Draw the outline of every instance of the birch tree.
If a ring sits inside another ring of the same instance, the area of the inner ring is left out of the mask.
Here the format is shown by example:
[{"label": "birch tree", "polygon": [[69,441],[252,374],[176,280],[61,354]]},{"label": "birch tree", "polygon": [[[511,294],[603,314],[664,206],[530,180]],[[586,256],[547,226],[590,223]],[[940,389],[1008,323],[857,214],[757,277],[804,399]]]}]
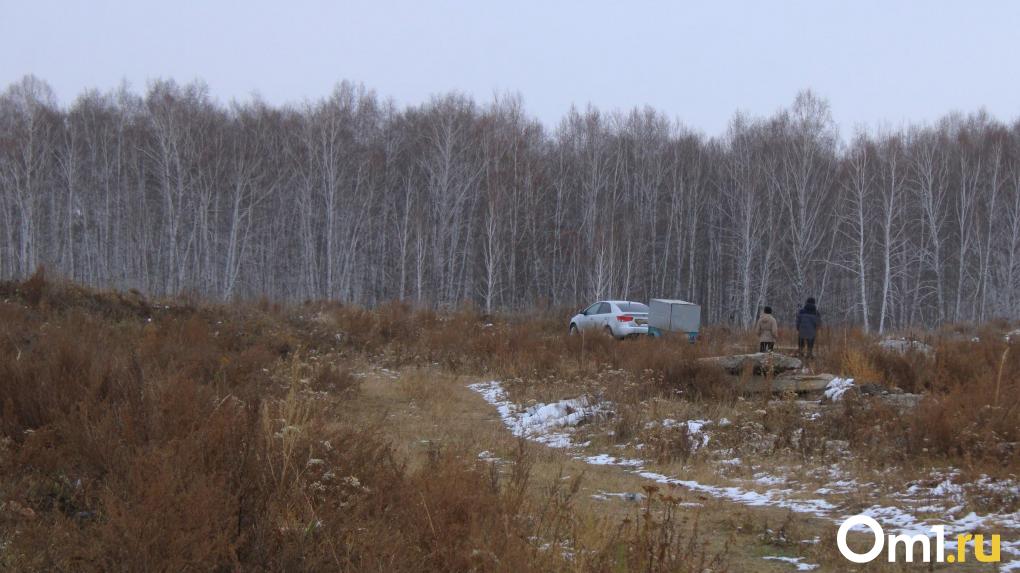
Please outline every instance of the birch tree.
[{"label": "birch tree", "polygon": [[950,322],[1020,317],[1020,121],[1007,125],[984,113],[947,115],[940,122],[875,133],[861,132],[846,146],[832,122],[827,102],[808,92],[768,117],[735,116],[725,134],[699,134],[650,107],[607,113],[592,106],[570,110],[552,130],[528,114],[520,96],[505,95],[482,104],[458,94],[438,95],[423,105],[401,107],[356,84],[341,83],[330,95],[298,105],[272,106],[256,99],[224,106],[213,100],[202,82],[155,81],[140,96],[123,86],[110,92],[88,91],[64,109],[43,82],[30,76],[0,91],[0,278],[24,278],[42,264],[53,274],[98,287],[137,288],[154,296],[189,292],[222,300],[266,296],[288,300],[328,298],[365,306],[402,298],[430,308],[472,302],[486,311],[578,308],[598,298],[684,297],[702,303],[704,320],[749,326],[764,303],[788,314],[809,294],[818,297],[830,320],[884,331]]}]

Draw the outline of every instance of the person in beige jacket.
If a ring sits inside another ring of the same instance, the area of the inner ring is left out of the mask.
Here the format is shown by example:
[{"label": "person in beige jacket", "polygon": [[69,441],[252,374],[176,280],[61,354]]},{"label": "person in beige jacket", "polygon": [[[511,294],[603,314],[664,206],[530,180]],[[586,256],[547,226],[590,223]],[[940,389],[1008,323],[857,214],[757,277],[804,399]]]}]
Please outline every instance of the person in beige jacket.
[{"label": "person in beige jacket", "polygon": [[772,314],[772,307],[766,306],[763,313],[757,321],[755,329],[758,335],[760,344],[759,352],[771,352],[778,336],[778,325],[777,321]]}]

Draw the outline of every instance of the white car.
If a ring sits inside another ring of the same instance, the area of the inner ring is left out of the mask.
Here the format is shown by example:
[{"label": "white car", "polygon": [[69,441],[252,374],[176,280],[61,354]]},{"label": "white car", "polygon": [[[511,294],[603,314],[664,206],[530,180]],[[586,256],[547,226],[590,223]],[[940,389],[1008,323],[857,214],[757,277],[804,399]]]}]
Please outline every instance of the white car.
[{"label": "white car", "polygon": [[618,339],[648,334],[648,306],[640,302],[624,301],[599,301],[586,308],[570,319],[569,332],[572,336],[581,333],[602,333]]}]

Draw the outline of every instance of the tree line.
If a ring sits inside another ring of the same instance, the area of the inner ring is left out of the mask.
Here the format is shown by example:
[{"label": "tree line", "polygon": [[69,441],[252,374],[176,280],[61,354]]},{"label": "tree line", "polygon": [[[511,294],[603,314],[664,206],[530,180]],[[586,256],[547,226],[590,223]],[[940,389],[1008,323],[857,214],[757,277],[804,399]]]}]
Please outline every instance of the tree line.
[{"label": "tree line", "polygon": [[683,298],[701,303],[706,321],[748,326],[765,303],[774,306],[781,320],[812,295],[830,318],[878,330],[1017,317],[1020,297],[1020,120],[1007,125],[983,112],[948,115],[934,124],[868,131],[841,138],[826,101],[807,91],[767,118],[735,114],[725,134],[709,137],[649,108],[608,114],[592,107],[572,110],[553,128],[528,115],[519,96],[500,96],[485,104],[459,94],[438,95],[422,105],[400,107],[358,84],[340,83],[329,97],[299,105],[272,106],[256,98],[224,105],[213,100],[204,84],[155,81],[140,95],[124,87],[110,92],[85,91],[69,106],[61,106],[46,83],[30,75],[7,87],[0,100],[0,277],[24,278],[40,267],[91,286],[131,288],[158,295],[188,291],[214,298],[330,299],[368,305],[399,298],[423,306],[447,307],[470,301],[487,311],[576,306],[598,298]]}]

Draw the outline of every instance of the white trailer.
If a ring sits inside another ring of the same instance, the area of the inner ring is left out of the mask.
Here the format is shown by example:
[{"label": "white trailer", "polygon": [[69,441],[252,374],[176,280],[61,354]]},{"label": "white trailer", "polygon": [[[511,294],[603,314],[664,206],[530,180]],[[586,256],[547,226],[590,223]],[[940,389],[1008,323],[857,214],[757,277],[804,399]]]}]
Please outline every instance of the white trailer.
[{"label": "white trailer", "polygon": [[669,299],[651,299],[649,306],[648,326],[649,334],[653,336],[661,336],[664,332],[686,333],[692,342],[696,339],[700,326],[700,305],[686,301]]}]

